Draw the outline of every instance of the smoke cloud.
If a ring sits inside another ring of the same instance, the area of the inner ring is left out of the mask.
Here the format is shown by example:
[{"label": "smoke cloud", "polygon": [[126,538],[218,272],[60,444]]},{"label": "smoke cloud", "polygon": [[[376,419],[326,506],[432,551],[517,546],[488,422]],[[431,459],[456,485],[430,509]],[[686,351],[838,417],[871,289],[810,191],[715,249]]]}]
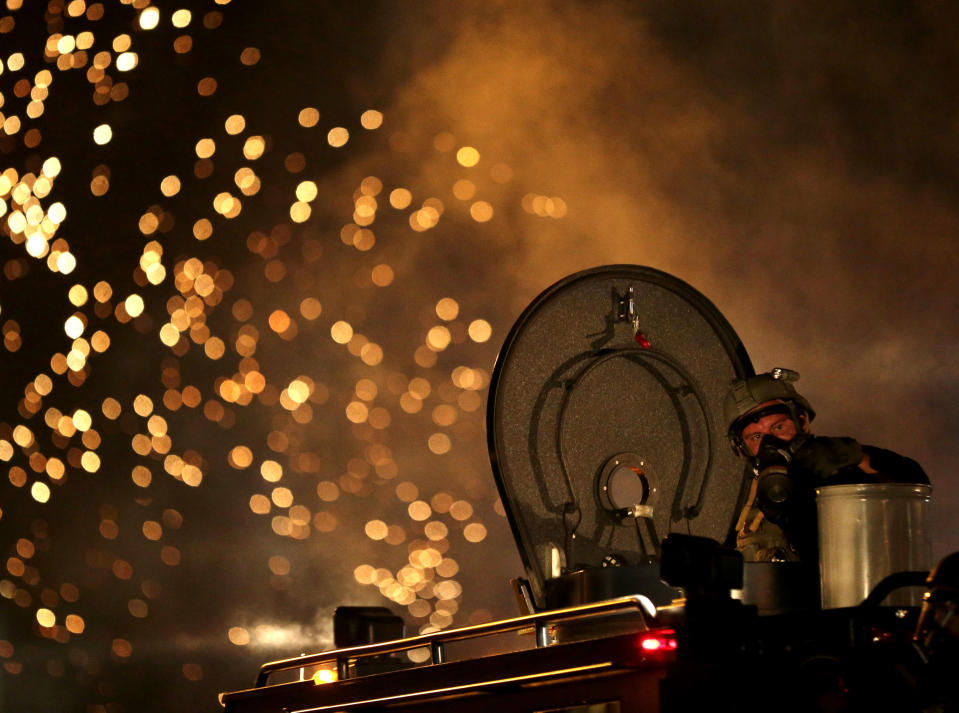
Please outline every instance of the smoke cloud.
[{"label": "smoke cloud", "polygon": [[[818,432],[846,434],[914,456],[923,463],[935,484],[935,512],[944,524],[959,502],[950,474],[959,457],[948,428],[958,407],[957,369],[951,354],[959,342],[956,237],[957,96],[950,80],[959,60],[951,35],[956,11],[938,3],[835,6],[827,3],[704,6],[700,3],[538,3],[462,3],[454,16],[434,15],[429,30],[443,48],[399,84],[390,116],[411,132],[446,131],[514,168],[514,191],[562,196],[570,208],[562,221],[532,219],[520,212],[497,216],[498,228],[470,280],[481,294],[485,285],[508,286],[514,315],[541,289],[571,272],[602,264],[639,263],[665,270],[688,282],[712,299],[742,337],[757,370],[789,365],[803,373],[802,388],[819,409]],[[424,36],[414,31],[396,36],[385,55],[388,66],[401,61]],[[956,536],[940,526],[935,547],[941,553],[959,547]]]}]

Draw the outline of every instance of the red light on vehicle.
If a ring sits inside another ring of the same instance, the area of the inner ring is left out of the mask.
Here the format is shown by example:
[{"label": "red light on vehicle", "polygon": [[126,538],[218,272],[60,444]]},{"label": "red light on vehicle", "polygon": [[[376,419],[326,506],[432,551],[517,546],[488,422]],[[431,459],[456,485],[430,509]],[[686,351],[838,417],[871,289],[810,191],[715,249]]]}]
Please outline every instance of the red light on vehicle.
[{"label": "red light on vehicle", "polygon": [[641,636],[639,643],[641,649],[645,652],[652,652],[671,651],[677,649],[678,644],[673,631],[669,630],[648,633]]}]

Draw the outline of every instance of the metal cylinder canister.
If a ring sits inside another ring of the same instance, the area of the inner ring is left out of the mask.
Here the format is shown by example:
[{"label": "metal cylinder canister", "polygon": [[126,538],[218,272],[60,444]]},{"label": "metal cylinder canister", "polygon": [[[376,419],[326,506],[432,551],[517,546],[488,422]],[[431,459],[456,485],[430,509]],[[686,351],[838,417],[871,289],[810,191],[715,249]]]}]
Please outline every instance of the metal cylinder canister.
[{"label": "metal cylinder canister", "polygon": [[[817,497],[822,607],[831,608],[854,606],[860,604],[883,578],[895,572],[928,570],[932,565],[931,533],[929,527],[930,485],[887,483],[824,486],[816,490]],[[888,602],[901,606],[920,606],[922,593],[913,589],[891,594]]]}]

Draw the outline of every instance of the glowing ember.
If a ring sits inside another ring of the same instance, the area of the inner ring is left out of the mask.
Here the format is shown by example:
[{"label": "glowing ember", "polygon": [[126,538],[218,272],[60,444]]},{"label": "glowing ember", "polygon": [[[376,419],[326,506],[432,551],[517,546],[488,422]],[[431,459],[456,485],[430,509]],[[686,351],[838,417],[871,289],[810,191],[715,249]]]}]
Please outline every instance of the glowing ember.
[{"label": "glowing ember", "polygon": [[[490,151],[460,144],[451,133],[404,135],[388,111],[363,105],[348,111],[290,89],[303,73],[278,63],[275,44],[232,2],[217,0],[216,9],[162,9],[140,1],[115,6],[81,0],[56,1],[38,13],[47,30],[35,53],[18,52],[0,58],[0,223],[6,240],[0,313],[7,384],[0,423],[0,456],[9,486],[0,521],[9,546],[0,594],[25,633],[0,644],[7,676],[77,685],[83,707],[108,709],[123,696],[114,682],[159,655],[174,658],[180,682],[205,683],[213,674],[198,652],[228,645],[261,656],[263,647],[321,647],[320,638],[259,621],[287,616],[272,596],[278,591],[303,604],[347,599],[352,586],[404,610],[416,631],[469,622],[469,583],[460,566],[488,534],[483,520],[494,508],[483,443],[483,396],[495,350],[490,301],[451,275],[432,274],[450,241],[469,253],[492,234],[487,224],[509,211],[522,213],[519,195],[503,189],[513,171]],[[0,34],[20,32],[24,10],[13,0],[0,20]],[[343,567],[353,581],[325,580],[318,600],[317,570]],[[356,172],[339,167],[373,149],[380,158]],[[425,174],[402,166],[437,156],[443,161]],[[530,208],[557,218],[562,200],[552,196],[550,207]],[[201,593],[216,590],[216,611]]]}]

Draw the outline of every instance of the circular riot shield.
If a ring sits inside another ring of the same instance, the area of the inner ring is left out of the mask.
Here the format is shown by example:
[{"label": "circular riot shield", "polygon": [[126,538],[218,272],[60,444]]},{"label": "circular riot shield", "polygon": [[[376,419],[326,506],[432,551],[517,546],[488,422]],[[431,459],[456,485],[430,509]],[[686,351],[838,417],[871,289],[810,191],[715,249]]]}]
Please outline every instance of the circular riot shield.
[{"label": "circular riot shield", "polygon": [[545,290],[522,313],[505,340],[493,372],[487,412],[488,440],[494,475],[538,605],[544,601],[544,583],[569,572],[594,567],[646,565],[658,559],[660,540],[674,530],[723,540],[731,526],[743,476],[743,463],[730,451],[721,405],[732,380],[753,374],[749,358],[731,326],[704,296],[679,279],[648,267],[619,265],[595,268],[571,275]]}]

